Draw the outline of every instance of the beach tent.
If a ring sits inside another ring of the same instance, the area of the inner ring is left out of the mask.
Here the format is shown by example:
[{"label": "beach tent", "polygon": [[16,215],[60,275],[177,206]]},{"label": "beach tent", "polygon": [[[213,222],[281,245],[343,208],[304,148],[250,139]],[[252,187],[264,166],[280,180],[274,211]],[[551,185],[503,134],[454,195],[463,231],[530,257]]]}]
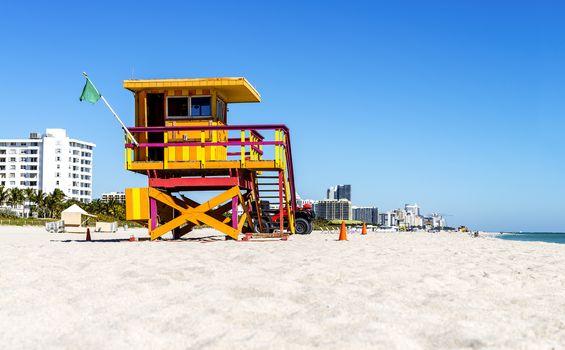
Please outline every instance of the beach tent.
[{"label": "beach tent", "polygon": [[66,232],[75,232],[79,233],[86,232],[86,226],[82,226],[88,217],[95,217],[97,216],[88,213],[83,209],[74,203],[73,205],[66,209],[61,212],[61,219],[64,223],[64,228]]}]

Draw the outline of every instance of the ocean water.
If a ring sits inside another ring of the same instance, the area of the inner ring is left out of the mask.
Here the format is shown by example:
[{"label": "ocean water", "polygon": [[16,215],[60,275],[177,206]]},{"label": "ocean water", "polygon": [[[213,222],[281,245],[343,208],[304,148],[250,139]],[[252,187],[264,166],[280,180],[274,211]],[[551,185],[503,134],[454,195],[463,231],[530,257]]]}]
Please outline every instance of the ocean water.
[{"label": "ocean water", "polygon": [[496,236],[498,238],[507,240],[524,241],[539,241],[544,242],[565,244],[565,233],[541,232],[516,232],[514,233],[506,233]]}]

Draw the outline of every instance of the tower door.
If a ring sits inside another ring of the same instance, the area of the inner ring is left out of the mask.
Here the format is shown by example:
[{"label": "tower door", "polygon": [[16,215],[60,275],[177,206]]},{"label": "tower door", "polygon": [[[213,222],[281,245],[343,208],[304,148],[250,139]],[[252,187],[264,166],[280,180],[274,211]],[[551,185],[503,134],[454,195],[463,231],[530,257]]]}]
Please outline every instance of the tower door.
[{"label": "tower door", "polygon": [[[165,117],[164,94],[160,93],[147,93],[147,126],[165,126]],[[149,148],[148,152],[149,160],[154,161],[162,161],[164,158],[164,148],[154,148]],[[164,133],[157,133],[153,132],[148,134],[148,139],[149,143],[164,143]]]}]

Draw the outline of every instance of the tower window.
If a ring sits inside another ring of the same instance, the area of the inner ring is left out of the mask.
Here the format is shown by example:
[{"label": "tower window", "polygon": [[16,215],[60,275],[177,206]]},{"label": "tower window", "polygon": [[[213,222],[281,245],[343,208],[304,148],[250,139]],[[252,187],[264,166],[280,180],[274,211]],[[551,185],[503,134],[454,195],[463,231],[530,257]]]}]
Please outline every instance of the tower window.
[{"label": "tower window", "polygon": [[189,111],[188,107],[189,103],[189,97],[167,97],[167,117],[189,117]]},{"label": "tower window", "polygon": [[191,116],[211,116],[211,98],[209,97],[192,97],[191,100]]},{"label": "tower window", "polygon": [[211,97],[209,96],[188,97],[182,96],[169,96],[167,99],[167,117],[172,118],[206,117],[212,117],[211,104]]}]

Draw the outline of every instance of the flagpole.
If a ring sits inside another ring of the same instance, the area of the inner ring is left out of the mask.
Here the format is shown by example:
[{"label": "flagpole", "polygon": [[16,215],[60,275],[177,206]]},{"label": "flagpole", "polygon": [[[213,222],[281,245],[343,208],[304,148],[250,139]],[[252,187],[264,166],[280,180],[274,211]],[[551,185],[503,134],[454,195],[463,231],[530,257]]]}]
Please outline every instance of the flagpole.
[{"label": "flagpole", "polygon": [[136,146],[139,146],[139,144],[132,134],[130,132],[110,105],[104,97],[103,95],[100,95],[100,97],[121,125],[123,129],[131,139]]},{"label": "flagpole", "polygon": [[104,97],[96,88],[86,73],[87,72],[83,72],[83,76],[88,80],[89,80],[92,85],[97,92],[100,96],[100,97],[122,127],[123,129],[136,146],[139,146],[139,144],[135,138],[124,124],[117,114],[110,105]]}]

